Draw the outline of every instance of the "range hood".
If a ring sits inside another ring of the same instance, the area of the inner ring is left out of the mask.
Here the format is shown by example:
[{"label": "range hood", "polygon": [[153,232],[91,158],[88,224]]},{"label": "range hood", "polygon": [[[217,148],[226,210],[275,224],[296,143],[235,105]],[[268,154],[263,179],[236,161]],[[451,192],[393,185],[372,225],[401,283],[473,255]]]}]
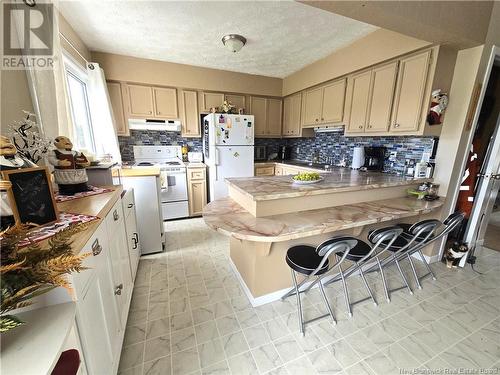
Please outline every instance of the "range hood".
[{"label": "range hood", "polygon": [[340,125],[336,124],[338,125],[324,125],[320,127],[315,127],[314,129],[315,133],[337,132],[343,132],[344,130],[344,125]]},{"label": "range hood", "polygon": [[169,120],[147,119],[129,119],[128,121],[130,129],[139,130],[151,130],[164,131],[181,132],[181,122],[178,120]]}]

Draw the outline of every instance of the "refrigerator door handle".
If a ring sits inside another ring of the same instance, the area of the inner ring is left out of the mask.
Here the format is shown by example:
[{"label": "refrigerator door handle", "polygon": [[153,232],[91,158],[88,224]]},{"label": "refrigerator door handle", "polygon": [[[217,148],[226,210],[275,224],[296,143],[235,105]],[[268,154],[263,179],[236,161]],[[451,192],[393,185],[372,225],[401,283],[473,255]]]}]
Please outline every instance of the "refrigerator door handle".
[{"label": "refrigerator door handle", "polygon": [[218,166],[219,164],[219,152],[218,148],[215,148],[215,165]]}]

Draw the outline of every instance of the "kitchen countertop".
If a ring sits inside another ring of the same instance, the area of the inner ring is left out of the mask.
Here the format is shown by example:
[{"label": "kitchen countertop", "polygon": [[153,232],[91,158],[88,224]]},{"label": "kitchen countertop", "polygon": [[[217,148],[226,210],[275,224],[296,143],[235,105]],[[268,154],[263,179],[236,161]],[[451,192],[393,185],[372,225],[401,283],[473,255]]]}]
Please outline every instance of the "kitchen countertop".
[{"label": "kitchen countertop", "polygon": [[442,206],[444,198],[430,202],[413,198],[399,198],[352,204],[334,207],[303,211],[298,215],[294,213],[290,213],[257,218],[251,214],[229,197],[213,201],[204,207],[203,214],[204,221],[207,225],[220,233],[237,239],[260,242],[276,242],[285,241],[358,227],[428,213]]},{"label": "kitchen countertop", "polygon": [[114,169],[112,174],[114,178],[119,176],[124,177],[135,177],[156,176],[160,176],[160,168],[156,167],[142,167],[138,168],[124,167],[120,168]]},{"label": "kitchen countertop", "polygon": [[226,181],[228,185],[249,197],[254,201],[260,201],[316,195],[336,193],[339,192],[368,190],[380,188],[400,186],[413,186],[424,181],[431,181],[431,179],[416,179],[378,172],[372,172],[368,171],[364,172],[345,168],[335,167],[330,172],[322,174],[324,181],[315,184],[305,185],[292,184],[291,175],[283,176],[274,176],[252,177],[227,178]]}]

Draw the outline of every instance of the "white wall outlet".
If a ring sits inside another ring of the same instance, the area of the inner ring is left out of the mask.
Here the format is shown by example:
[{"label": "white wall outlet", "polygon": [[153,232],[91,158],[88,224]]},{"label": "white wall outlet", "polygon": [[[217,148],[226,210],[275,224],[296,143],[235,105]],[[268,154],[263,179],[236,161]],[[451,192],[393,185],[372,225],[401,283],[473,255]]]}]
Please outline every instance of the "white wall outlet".
[{"label": "white wall outlet", "polygon": [[391,151],[389,156],[389,160],[392,161],[396,161],[397,153],[396,151]]},{"label": "white wall outlet", "polygon": [[296,152],[299,153],[300,153],[300,148],[298,145],[296,148]]}]

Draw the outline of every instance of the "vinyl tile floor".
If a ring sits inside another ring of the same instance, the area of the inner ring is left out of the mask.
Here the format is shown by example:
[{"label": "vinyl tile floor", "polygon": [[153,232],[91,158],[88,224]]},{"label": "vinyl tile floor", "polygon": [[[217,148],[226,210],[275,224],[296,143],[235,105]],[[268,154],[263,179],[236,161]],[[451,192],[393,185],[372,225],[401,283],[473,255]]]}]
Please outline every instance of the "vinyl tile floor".
[{"label": "vinyl tile floor", "polygon": [[[250,304],[229,263],[229,239],[205,227],[202,218],[171,222],[166,226],[168,251],[160,255],[141,258],[135,284],[118,372],[124,375],[147,374],[230,374],[234,375],[255,374],[381,374],[420,373],[430,370],[498,371],[500,364],[500,253],[484,248],[477,252],[476,269],[449,269],[442,263],[431,264],[438,279],[424,278],[421,291],[411,284],[415,292],[412,296],[404,289],[392,293],[390,304],[385,301],[379,273],[370,273],[367,278],[379,302],[375,307],[370,301],[354,305],[352,318],[348,318],[341,286],[336,283],[325,288],[337,319],[335,326],[327,317],[306,325],[305,337],[299,331],[295,296],[254,308]],[[326,312],[318,289],[313,289],[302,298],[306,320]],[[352,301],[363,299],[367,295],[361,279],[355,275],[347,280]],[[389,268],[387,272],[389,287],[396,288],[403,284],[396,269]],[[411,269],[404,263],[403,269],[411,282]],[[424,274],[423,264],[417,261],[417,272]]]}]

